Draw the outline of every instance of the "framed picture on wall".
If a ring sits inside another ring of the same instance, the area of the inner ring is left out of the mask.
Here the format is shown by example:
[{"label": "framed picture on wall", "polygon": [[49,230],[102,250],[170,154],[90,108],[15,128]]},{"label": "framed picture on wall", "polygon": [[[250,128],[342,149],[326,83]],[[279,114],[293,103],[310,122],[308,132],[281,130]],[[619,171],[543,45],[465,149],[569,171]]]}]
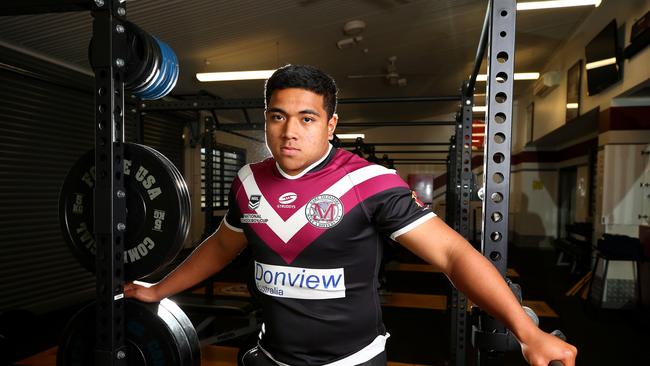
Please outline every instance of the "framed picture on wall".
[{"label": "framed picture on wall", "polygon": [[532,143],[533,139],[534,131],[534,102],[531,102],[526,108],[526,142],[527,144]]},{"label": "framed picture on wall", "polygon": [[567,87],[566,110],[566,120],[567,122],[572,120],[580,115],[580,98],[582,66],[582,60],[578,60],[567,72]]}]

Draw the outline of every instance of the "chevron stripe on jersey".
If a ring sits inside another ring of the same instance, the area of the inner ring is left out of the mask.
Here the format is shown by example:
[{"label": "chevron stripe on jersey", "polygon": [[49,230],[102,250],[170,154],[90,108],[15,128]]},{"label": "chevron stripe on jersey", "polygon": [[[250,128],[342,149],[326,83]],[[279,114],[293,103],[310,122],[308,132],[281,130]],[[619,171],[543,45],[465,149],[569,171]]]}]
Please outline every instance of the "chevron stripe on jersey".
[{"label": "chevron stripe on jersey", "polygon": [[[238,179],[245,193],[237,195],[238,205],[243,215],[256,214],[266,222],[250,223],[250,228],[274,251],[280,255],[287,263],[291,263],[297,255],[328,229],[311,226],[306,216],[307,201],[318,195],[331,195],[336,197],[343,203],[344,215],[368,197],[388,189],[398,187],[407,187],[401,178],[393,171],[381,166],[372,164],[360,167],[350,172],[345,169],[337,169],[327,176],[319,181],[320,185],[308,185],[302,184],[303,188],[299,191],[294,189],[300,199],[295,203],[304,202],[301,206],[296,205],[295,211],[285,219],[277,211],[277,206],[269,198],[270,194],[257,184],[256,177],[256,171],[248,165],[241,169],[238,175]],[[259,205],[256,209],[251,209],[248,203],[251,196],[260,196]]]}]

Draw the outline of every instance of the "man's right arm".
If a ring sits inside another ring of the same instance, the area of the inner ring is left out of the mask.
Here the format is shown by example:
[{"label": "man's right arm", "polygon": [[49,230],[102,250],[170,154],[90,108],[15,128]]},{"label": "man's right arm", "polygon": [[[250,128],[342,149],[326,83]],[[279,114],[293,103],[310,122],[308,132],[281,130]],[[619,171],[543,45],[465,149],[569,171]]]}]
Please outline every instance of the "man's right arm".
[{"label": "man's right arm", "polygon": [[185,261],[158,283],[150,286],[142,284],[128,283],[124,288],[124,296],[138,299],[145,302],[155,302],[180,292],[197,284],[221,270],[233,260],[244,248],[248,244],[243,232],[234,231],[222,223],[217,231],[200,244]]}]

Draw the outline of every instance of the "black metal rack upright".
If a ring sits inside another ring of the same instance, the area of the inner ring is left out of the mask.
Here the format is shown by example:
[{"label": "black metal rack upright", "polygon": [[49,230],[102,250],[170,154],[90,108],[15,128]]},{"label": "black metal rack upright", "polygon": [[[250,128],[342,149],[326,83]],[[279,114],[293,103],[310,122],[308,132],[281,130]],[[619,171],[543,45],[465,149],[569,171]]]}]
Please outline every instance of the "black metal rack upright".
[{"label": "black metal rack upright", "polygon": [[93,17],[93,41],[92,60],[95,76],[94,96],[95,130],[95,170],[94,227],[96,235],[96,334],[95,365],[101,366],[126,365],[127,358],[124,334],[125,317],[123,288],[124,274],[123,257],[124,233],[126,229],[126,212],[123,164],[124,156],[124,70],[126,65],[127,43],[123,23],[126,19],[126,2],[122,0],[59,0],[55,1],[33,0],[8,0],[1,3],[0,14],[7,15],[41,14],[90,10]]},{"label": "black metal rack upright", "polygon": [[[460,111],[457,115],[456,133],[452,140],[454,144],[450,147],[448,177],[448,189],[451,200],[446,203],[451,215],[447,222],[451,224],[454,229],[467,240],[470,241],[469,218],[469,213],[471,190],[472,168],[471,164],[472,132],[473,93],[466,91],[468,83],[463,83]],[[467,297],[453,286],[449,303],[451,314],[451,337],[450,341],[451,353],[451,364],[460,365],[465,365],[466,361],[467,329],[468,324],[467,317]]]},{"label": "black metal rack upright", "polygon": [[[450,148],[448,170],[448,195],[447,212],[452,216],[448,220],[460,234],[469,240],[469,204],[471,192],[471,158],[473,97],[476,80],[486,49],[488,54],[487,67],[488,71],[486,100],[484,162],[483,170],[484,174],[483,187],[485,194],[483,205],[481,252],[497,269],[505,279],[507,266],[508,224],[512,114],[514,49],[515,36],[516,0],[489,0],[472,72],[462,89],[461,111],[458,115],[458,124]],[[477,365],[503,365],[503,354],[508,348],[507,331],[504,326],[480,310],[477,324],[473,324],[472,342],[477,351]],[[467,323],[467,297],[453,288],[450,302],[452,314],[451,343],[452,365],[461,366],[466,364],[465,348]],[[482,340],[475,343],[475,338]]]},{"label": "black metal rack upright", "polygon": [[123,292],[124,270],[123,259],[124,233],[126,229],[126,212],[123,164],[124,156],[124,72],[127,49],[124,23],[126,14],[126,3],[118,0],[95,0],[91,9],[93,17],[93,64],[95,76],[95,150],[96,184],[95,188],[94,223],[97,247],[96,258],[96,289],[97,293],[95,365],[125,365],[127,360],[124,333],[125,316]]},{"label": "black metal rack upright", "polygon": [[215,224],[214,213],[214,164],[215,138],[214,134],[216,130],[217,121],[213,117],[209,116],[205,117],[204,136],[203,142],[205,159],[204,163],[205,179],[205,203],[204,216],[205,220],[203,236],[204,240],[213,233]]},{"label": "black metal rack upright", "polygon": [[[516,0],[490,0],[488,12],[490,18],[487,45],[487,83],[485,125],[486,123],[483,171],[484,175],[483,185],[484,191],[481,250],[483,254],[496,268],[502,276],[506,277],[508,250],[508,211],[510,187],[510,170],[512,115],[515,45]],[[490,336],[488,344],[477,344],[477,365],[502,365],[504,352],[509,349],[507,331],[503,325],[484,312],[480,312],[474,333],[477,340],[481,334]]]}]

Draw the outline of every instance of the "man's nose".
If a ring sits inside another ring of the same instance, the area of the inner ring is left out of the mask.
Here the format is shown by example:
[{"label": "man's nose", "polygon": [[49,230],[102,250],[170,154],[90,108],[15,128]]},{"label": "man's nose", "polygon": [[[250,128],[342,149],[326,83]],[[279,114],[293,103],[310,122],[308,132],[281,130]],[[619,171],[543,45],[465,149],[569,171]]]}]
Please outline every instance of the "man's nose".
[{"label": "man's nose", "polygon": [[299,125],[300,122],[298,118],[294,118],[292,117],[287,119],[287,121],[284,125],[283,134],[284,137],[288,139],[292,139],[298,137],[298,133]]}]

